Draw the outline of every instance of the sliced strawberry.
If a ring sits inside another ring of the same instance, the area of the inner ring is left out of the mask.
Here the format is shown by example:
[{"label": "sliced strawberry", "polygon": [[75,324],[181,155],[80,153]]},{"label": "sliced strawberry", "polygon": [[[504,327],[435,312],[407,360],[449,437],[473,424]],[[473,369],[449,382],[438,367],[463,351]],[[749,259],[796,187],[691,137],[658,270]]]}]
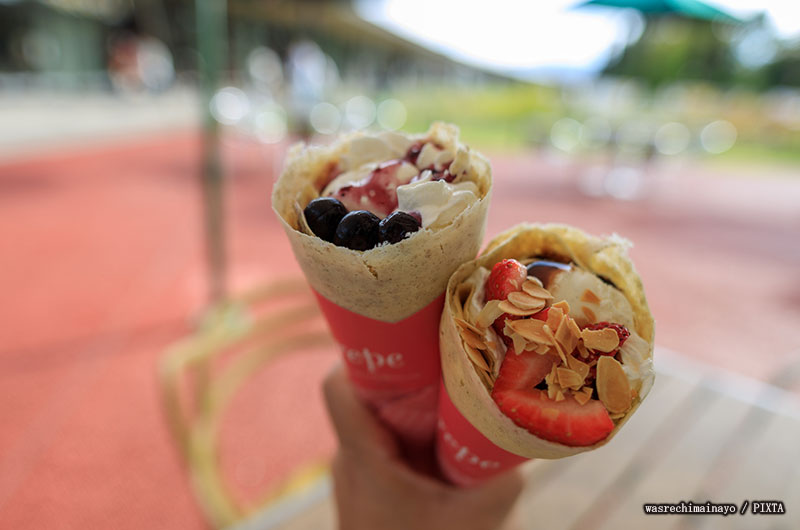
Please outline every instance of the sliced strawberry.
[{"label": "sliced strawberry", "polygon": [[485,285],[485,300],[505,300],[511,292],[520,291],[523,283],[527,277],[527,268],[515,259],[505,259],[494,265]]},{"label": "sliced strawberry", "polygon": [[561,401],[555,401],[548,398],[545,392],[538,390],[511,390],[493,393],[493,398],[502,412],[517,424],[536,436],[549,441],[571,446],[585,446],[592,445],[606,438],[614,427],[607,411],[601,402],[593,399],[581,406],[573,397],[567,397]]},{"label": "sliced strawberry", "polygon": [[502,363],[492,391],[492,395],[508,390],[531,390],[545,378],[552,368],[553,358],[548,355],[542,355],[527,350],[517,355],[512,346],[508,348],[507,352]]},{"label": "sliced strawberry", "polygon": [[[518,261],[514,259],[505,259],[495,264],[485,284],[485,300],[505,300],[511,292],[516,292],[522,290],[522,285],[527,277],[527,268]],[[515,320],[522,317],[509,315],[505,313],[494,321],[493,326],[501,338],[508,344],[511,343],[504,334],[503,330],[507,319]]]}]

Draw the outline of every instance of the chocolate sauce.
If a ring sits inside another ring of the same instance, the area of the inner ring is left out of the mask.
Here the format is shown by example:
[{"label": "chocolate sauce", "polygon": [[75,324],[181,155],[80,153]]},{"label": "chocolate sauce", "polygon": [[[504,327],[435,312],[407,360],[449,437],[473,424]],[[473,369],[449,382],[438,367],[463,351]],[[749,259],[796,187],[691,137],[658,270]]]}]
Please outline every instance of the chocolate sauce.
[{"label": "chocolate sauce", "polygon": [[543,260],[538,260],[527,265],[528,275],[537,277],[542,283],[545,288],[549,286],[556,274],[564,271],[568,271],[572,269],[572,265],[553,261]]}]

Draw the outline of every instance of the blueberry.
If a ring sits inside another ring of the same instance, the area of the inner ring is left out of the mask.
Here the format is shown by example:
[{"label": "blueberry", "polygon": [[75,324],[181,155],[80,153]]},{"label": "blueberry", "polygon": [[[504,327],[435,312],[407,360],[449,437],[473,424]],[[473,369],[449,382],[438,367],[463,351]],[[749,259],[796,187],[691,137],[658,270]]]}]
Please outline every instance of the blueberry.
[{"label": "blueberry", "polygon": [[379,238],[381,242],[387,242],[391,244],[399,242],[406,238],[408,234],[418,231],[421,226],[419,220],[415,217],[407,213],[398,211],[391,214],[381,221],[379,227]]},{"label": "blueberry", "polygon": [[337,226],[341,220],[348,212],[344,205],[338,200],[332,197],[321,197],[311,201],[304,210],[306,221],[309,227],[316,236],[326,241],[333,242]]},{"label": "blueberry", "polygon": [[378,243],[379,227],[380,219],[374,214],[365,210],[359,210],[348,213],[344,216],[339,223],[335,231],[334,244],[355,250],[368,250],[374,247]]}]

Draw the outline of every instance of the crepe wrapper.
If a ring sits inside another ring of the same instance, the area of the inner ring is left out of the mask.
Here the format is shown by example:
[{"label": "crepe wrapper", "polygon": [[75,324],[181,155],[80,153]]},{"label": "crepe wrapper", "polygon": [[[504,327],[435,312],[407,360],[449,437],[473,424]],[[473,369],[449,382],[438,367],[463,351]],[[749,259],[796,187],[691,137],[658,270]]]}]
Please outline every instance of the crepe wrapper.
[{"label": "crepe wrapper", "polygon": [[[285,230],[296,258],[315,293],[334,337],[341,347],[348,374],[358,393],[376,412],[383,421],[406,441],[417,443],[430,442],[434,435],[440,370],[438,347],[438,328],[447,280],[459,265],[475,258],[482,242],[491,189],[491,171],[488,161],[478,153],[469,150],[468,178],[476,183],[479,193],[478,200],[465,208],[449,225],[436,230],[422,229],[399,243],[377,247],[367,251],[356,251],[327,242],[313,235],[305,223],[302,211],[306,204],[318,196],[342,157],[346,157],[355,134],[348,136],[329,146],[296,145],[290,150],[284,170],[275,185],[272,197],[273,208]],[[427,133],[410,138],[446,144],[457,138],[458,130],[453,126],[435,122]]]},{"label": "crepe wrapper", "polygon": [[595,449],[609,442],[636,410],[649,389],[634,399],[630,410],[616,422],[615,427],[606,439],[591,446],[573,447],[541,439],[516,424],[501,412],[477,374],[463,347],[455,320],[468,293],[463,284],[479,266],[491,269],[494,264],[505,258],[523,259],[541,256],[546,259],[567,260],[613,283],[631,303],[635,330],[649,345],[648,356],[652,358],[654,334],[654,322],[646,301],[641,281],[627,255],[628,242],[618,237],[604,238],[592,237],[573,227],[551,224],[521,224],[497,236],[478,259],[463,265],[453,274],[447,286],[445,304],[440,327],[440,346],[444,387],[440,396],[440,415],[437,439],[437,450],[440,466],[445,476],[455,484],[466,486],[478,483],[496,474],[509,469],[530,458],[558,459]]}]

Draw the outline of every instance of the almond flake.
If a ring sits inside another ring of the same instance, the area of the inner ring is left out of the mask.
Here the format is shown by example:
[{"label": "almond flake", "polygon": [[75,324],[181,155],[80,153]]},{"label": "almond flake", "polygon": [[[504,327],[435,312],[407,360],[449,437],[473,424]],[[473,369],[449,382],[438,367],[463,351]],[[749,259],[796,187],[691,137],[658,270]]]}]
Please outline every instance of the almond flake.
[{"label": "almond flake", "polygon": [[522,319],[520,320],[508,321],[508,325],[514,332],[518,333],[528,340],[541,344],[550,344],[550,340],[543,330],[545,323],[537,319]]},{"label": "almond flake", "polygon": [[[534,276],[528,276],[523,284],[523,289],[525,284],[529,282],[534,284],[540,287],[544,287],[542,282],[538,277]],[[527,261],[526,265],[533,262],[533,260],[524,260]]]},{"label": "almond flake", "polygon": [[563,392],[560,390],[559,389],[556,393],[555,401],[561,401],[565,400],[565,396]]},{"label": "almond flake", "polygon": [[563,311],[559,307],[551,306],[547,314],[547,319],[546,324],[553,330],[557,330],[560,323],[564,315]]},{"label": "almond flake", "polygon": [[630,384],[621,364],[612,357],[608,356],[601,356],[598,361],[597,368],[597,389],[599,398],[606,408],[611,413],[622,413],[628,410],[631,405],[631,399]]},{"label": "almond flake", "polygon": [[579,360],[572,356],[568,356],[567,361],[568,367],[572,370],[577,373],[581,380],[582,383],[588,374],[590,370],[589,365]]},{"label": "almond flake", "polygon": [[583,383],[583,379],[577,372],[567,368],[559,367],[557,369],[558,381],[561,386],[575,390],[579,389]]},{"label": "almond flake", "polygon": [[623,418],[626,414],[624,413],[618,413],[614,414],[611,414],[609,415],[610,419],[615,420]]},{"label": "almond flake", "polygon": [[510,293],[506,299],[519,308],[527,310],[539,310],[543,309],[546,303],[544,299],[534,297],[524,292],[519,291]]},{"label": "almond flake", "polygon": [[480,370],[476,370],[477,375],[489,392],[494,387],[494,382],[491,376],[488,372],[478,369]]},{"label": "almond flake", "polygon": [[582,342],[578,342],[577,347],[577,349],[581,357],[585,359],[585,358],[589,357],[590,353],[586,347]]},{"label": "almond flake", "polygon": [[480,351],[467,345],[466,344],[464,348],[471,362],[483,370],[489,372],[489,367]]},{"label": "almond flake", "polygon": [[587,319],[590,323],[593,323],[597,321],[597,318],[595,314],[590,308],[585,306],[581,306],[581,308],[582,312]]},{"label": "almond flake", "polygon": [[579,326],[577,324],[574,319],[570,318],[568,320],[569,330],[571,334],[575,337],[576,341],[577,342],[580,338],[581,334],[581,330]]},{"label": "almond flake", "polygon": [[[532,315],[540,310],[542,308],[536,309],[526,310],[518,307],[513,304],[507,300],[504,300],[499,302],[499,307],[502,311],[502,312],[517,316],[528,316]],[[544,304],[541,305],[544,307]]]},{"label": "almond flake", "polygon": [[528,343],[526,339],[521,335],[515,331],[510,325],[513,321],[506,319],[503,333],[507,336],[512,339],[514,351],[519,354],[526,349]]},{"label": "almond flake", "polygon": [[575,348],[578,342],[579,338],[573,336],[570,330],[569,323],[572,319],[568,317],[563,318],[558,327],[555,334],[555,338],[563,348],[564,352],[572,354],[571,353]]},{"label": "almond flake", "polygon": [[539,344],[535,350],[537,354],[546,354],[550,351],[550,347],[546,344]]},{"label": "almond flake", "polygon": [[537,283],[529,282],[530,278],[524,282],[522,286],[523,291],[532,297],[545,300],[551,300],[554,298],[549,291]]},{"label": "almond flake", "polygon": [[587,395],[591,398],[593,394],[594,390],[590,387],[587,386],[582,388],[581,392],[585,393]]},{"label": "almond flake", "polygon": [[462,330],[466,330],[470,331],[479,336],[482,336],[483,334],[482,330],[465,320],[457,317],[454,321]]},{"label": "almond flake", "polygon": [[467,329],[460,329],[459,332],[461,337],[465,344],[473,348],[480,349],[486,349],[486,345],[479,335],[477,335],[473,332]]},{"label": "almond flake", "polygon": [[564,300],[563,300],[556,303],[551,306],[554,307],[561,309],[564,315],[568,315],[570,311],[570,308],[568,303]]},{"label": "almond flake", "polygon": [[503,314],[503,310],[499,308],[500,300],[489,300],[484,306],[476,317],[476,326],[480,328],[488,328],[497,318]]},{"label": "almond flake", "polygon": [[555,336],[553,332],[548,325],[545,325],[543,329],[545,333],[551,341],[556,350],[561,361],[566,365],[567,361],[566,360],[566,355],[562,348],[562,346],[556,341]]},{"label": "almond flake", "polygon": [[573,395],[575,399],[580,405],[584,405],[586,403],[591,399],[591,395],[590,394],[588,395],[582,392],[578,392]]},{"label": "almond flake", "polygon": [[598,304],[601,300],[595,293],[589,289],[586,289],[583,293],[580,299],[581,301],[593,304]]},{"label": "almond flake", "polygon": [[583,329],[581,332],[581,336],[584,344],[587,348],[607,353],[616,349],[619,344],[619,338],[616,331],[611,328],[605,328],[598,330]]}]

